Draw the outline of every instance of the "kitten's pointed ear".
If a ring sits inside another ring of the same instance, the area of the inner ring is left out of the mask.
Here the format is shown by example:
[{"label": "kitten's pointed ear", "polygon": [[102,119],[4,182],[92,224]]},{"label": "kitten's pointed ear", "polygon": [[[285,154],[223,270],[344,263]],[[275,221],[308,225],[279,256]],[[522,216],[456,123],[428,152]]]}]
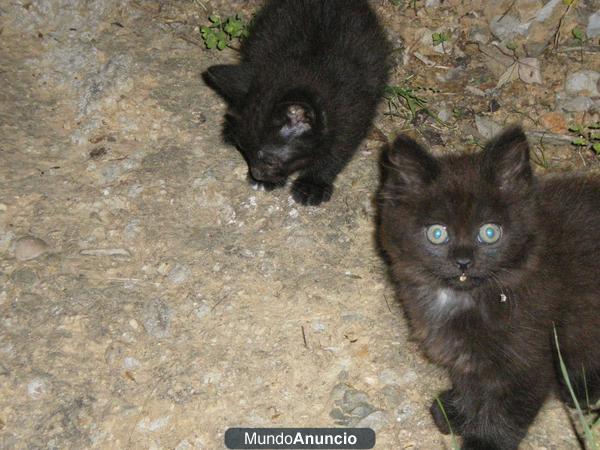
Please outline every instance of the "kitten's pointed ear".
[{"label": "kitten's pointed ear", "polygon": [[431,154],[415,141],[406,135],[400,135],[395,141],[392,147],[387,147],[383,153],[381,161],[384,186],[384,190],[393,191],[397,193],[402,192],[406,192],[415,193],[422,189],[436,179],[440,172],[440,168],[438,162]]},{"label": "kitten's pointed ear", "polygon": [[273,115],[273,125],[278,128],[280,136],[287,140],[293,139],[312,130],[316,124],[316,114],[314,109],[308,103],[297,101],[290,101],[278,104]]},{"label": "kitten's pointed ear", "polygon": [[527,189],[530,185],[533,179],[529,153],[529,147],[526,136],[521,127],[517,126],[512,126],[503,131],[491,141],[486,146],[483,152],[482,173],[484,179],[491,180],[499,187],[501,191],[510,192],[516,192]]},{"label": "kitten's pointed ear", "polygon": [[251,70],[245,66],[241,65],[216,65],[209,68],[202,74],[203,78],[207,85],[211,87],[227,100],[237,102],[243,99],[249,91],[253,76]]}]

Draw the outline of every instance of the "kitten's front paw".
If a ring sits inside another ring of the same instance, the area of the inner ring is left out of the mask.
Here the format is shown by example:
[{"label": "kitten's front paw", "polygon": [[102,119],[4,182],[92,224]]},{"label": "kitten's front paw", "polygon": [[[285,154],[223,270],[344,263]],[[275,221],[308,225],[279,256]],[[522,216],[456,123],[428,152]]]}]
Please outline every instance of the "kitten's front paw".
[{"label": "kitten's front paw", "polygon": [[333,188],[332,184],[320,183],[300,178],[294,182],[292,189],[292,195],[295,201],[304,205],[309,205],[316,206],[321,204],[321,203],[329,201],[333,192]]},{"label": "kitten's front paw", "polygon": [[277,182],[277,183],[258,181],[250,177],[248,179],[251,186],[253,190],[262,191],[271,191],[275,189],[280,188],[285,186],[285,181]]},{"label": "kitten's front paw", "polygon": [[434,400],[430,408],[430,412],[440,432],[447,435],[452,433],[456,434],[460,434],[460,428],[462,425],[463,421],[461,417],[453,403],[455,394],[453,390],[449,390],[442,392],[439,396],[439,400],[442,404],[443,410],[441,409],[437,399]]}]

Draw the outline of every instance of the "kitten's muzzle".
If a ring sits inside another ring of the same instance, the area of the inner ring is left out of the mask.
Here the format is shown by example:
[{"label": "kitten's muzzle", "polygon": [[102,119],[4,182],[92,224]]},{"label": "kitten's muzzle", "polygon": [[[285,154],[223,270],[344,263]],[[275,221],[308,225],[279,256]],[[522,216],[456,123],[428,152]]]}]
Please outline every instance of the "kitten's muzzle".
[{"label": "kitten's muzzle", "polygon": [[281,181],[285,178],[278,173],[273,171],[271,168],[260,166],[250,166],[250,172],[253,179],[264,182],[277,183]]}]

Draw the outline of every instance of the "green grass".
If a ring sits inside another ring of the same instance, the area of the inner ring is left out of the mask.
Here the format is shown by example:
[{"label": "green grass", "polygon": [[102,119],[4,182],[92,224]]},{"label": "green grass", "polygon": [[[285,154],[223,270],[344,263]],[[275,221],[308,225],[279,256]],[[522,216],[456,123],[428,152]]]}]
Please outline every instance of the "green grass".
[{"label": "green grass", "polygon": [[[558,354],[561,372],[563,378],[575,405],[578,418],[584,433],[585,440],[587,445],[590,450],[600,450],[600,447],[598,441],[595,437],[579,403],[572,386],[566,366],[561,355],[557,332],[554,326],[554,335],[555,343]],[[589,399],[587,399],[588,403],[588,409],[589,407]],[[586,398],[587,396],[587,387],[586,389]],[[595,425],[599,424],[597,421]]]},{"label": "green grass", "polygon": [[456,436],[452,428],[452,426],[450,422],[444,407],[442,403],[439,398],[440,397],[436,397],[436,401],[439,407],[450,430],[451,437],[451,441],[452,449],[455,450],[460,450],[460,446],[459,446],[457,441]]}]

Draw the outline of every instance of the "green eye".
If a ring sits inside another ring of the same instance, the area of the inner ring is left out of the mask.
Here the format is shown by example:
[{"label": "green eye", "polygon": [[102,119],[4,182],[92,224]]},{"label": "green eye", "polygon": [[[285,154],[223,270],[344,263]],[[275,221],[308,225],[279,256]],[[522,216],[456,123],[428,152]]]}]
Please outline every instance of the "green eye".
[{"label": "green eye", "polygon": [[495,224],[484,224],[479,230],[478,238],[479,242],[486,244],[492,244],[498,242],[502,236],[502,228]]},{"label": "green eye", "polygon": [[427,239],[432,243],[438,245],[445,244],[449,239],[447,229],[446,227],[442,225],[437,224],[428,227],[426,231]]}]

